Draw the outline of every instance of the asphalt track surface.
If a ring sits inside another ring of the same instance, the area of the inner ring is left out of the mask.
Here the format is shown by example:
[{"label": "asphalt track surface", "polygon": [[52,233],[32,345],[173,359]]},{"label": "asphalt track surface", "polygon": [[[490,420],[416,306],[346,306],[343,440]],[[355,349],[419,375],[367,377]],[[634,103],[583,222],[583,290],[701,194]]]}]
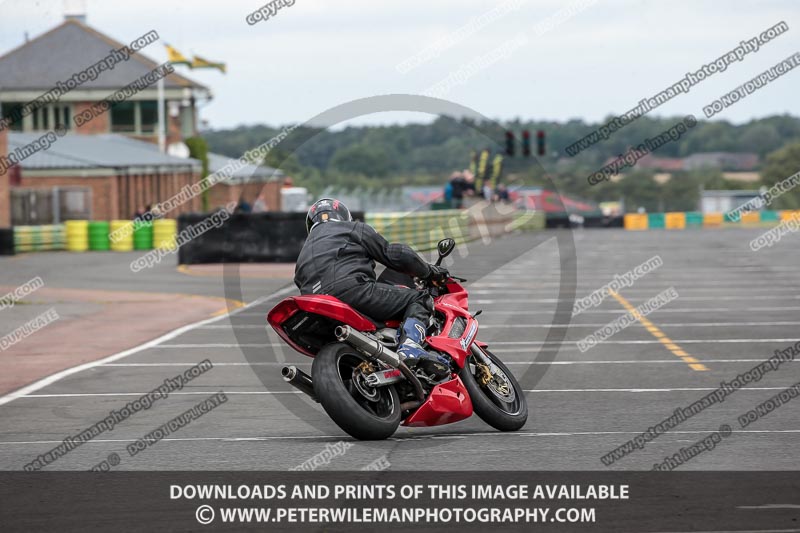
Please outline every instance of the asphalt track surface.
[{"label": "asphalt track surface", "polygon": [[[527,425],[517,433],[498,433],[477,418],[437,428],[400,428],[393,438],[380,442],[355,442],[328,419],[322,408],[281,382],[279,370],[286,362],[309,370],[311,360],[283,346],[265,325],[265,313],[286,294],[267,296],[234,314],[189,328],[109,361],[70,375],[0,405],[0,470],[15,470],[148,391],[206,358],[215,366],[184,387],[50,464],[47,470],[87,470],[116,452],[120,460],[115,470],[287,470],[336,445],[345,450],[320,468],[326,470],[358,470],[381,458],[395,470],[607,470],[599,457],[741,373],[797,341],[800,310],[797,236],[789,235],[771,248],[752,253],[747,244],[765,230],[627,232],[620,230],[583,230],[516,235],[459,249],[449,261],[452,272],[470,279],[470,309],[482,309],[480,335],[524,383],[530,411]],[[800,428],[800,398],[789,403],[741,430],[736,417],[800,380],[800,364],[790,361],[613,464],[611,469],[644,470],[729,423],[734,434],[679,468],[686,470],[796,470]],[[554,315],[559,300],[581,298],[657,254],[664,264],[601,304],[572,318]],[[672,286],[680,296],[647,316],[648,326],[637,322],[582,354],[575,342],[626,313],[623,302],[636,306]],[[131,458],[125,447],[218,391],[225,391],[229,401]],[[569,265],[577,265],[577,285],[570,284]],[[577,263],[570,263],[569,241],[574,242]],[[656,331],[672,340],[669,348]],[[170,291],[183,291],[171,282]]]}]

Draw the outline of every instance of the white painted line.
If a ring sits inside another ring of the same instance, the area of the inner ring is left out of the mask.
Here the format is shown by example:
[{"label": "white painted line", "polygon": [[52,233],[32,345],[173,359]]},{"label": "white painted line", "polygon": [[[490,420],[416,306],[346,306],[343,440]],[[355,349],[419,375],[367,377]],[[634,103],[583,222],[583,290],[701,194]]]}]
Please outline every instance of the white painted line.
[{"label": "white painted line", "polygon": [[[680,301],[731,301],[770,300],[796,300],[800,299],[800,295],[790,295],[783,294],[779,295],[758,295],[726,296],[710,296],[706,297],[686,296],[680,296]],[[570,299],[544,298],[531,298],[517,299],[505,298],[501,300],[487,299],[472,300],[469,304],[490,305],[507,305],[517,303],[521,304],[530,303],[545,303],[574,302]],[[627,298],[632,302],[643,302],[648,300],[648,298]]]},{"label": "white painted line", "polygon": [[[795,338],[774,338],[772,339],[675,339],[671,341],[675,344],[690,343],[698,344],[731,343],[759,343],[782,342],[789,342],[794,343],[799,340]],[[491,345],[572,345],[577,343],[577,341],[485,341]],[[606,340],[599,344],[619,344],[623,345],[650,344],[661,344],[662,342],[657,339],[648,339],[646,340]]]},{"label": "white painted line", "polygon": [[282,343],[244,343],[240,344],[234,343],[210,343],[208,344],[160,344],[154,348],[180,349],[201,348],[265,348],[287,346]]},{"label": "white painted line", "polygon": [[[800,325],[800,321],[776,321],[772,322],[701,322],[679,323],[665,323],[659,322],[659,326],[692,327],[716,327],[759,326],[789,326]],[[536,324],[480,324],[480,328],[493,329],[516,328],[566,328],[589,327],[602,327],[608,325],[607,321],[604,323],[587,323],[553,324],[542,323]],[[265,330],[269,331],[269,326],[265,325],[241,324],[215,324],[199,326],[197,329],[238,330]],[[626,313],[621,309],[615,312],[621,315]]]},{"label": "white painted line", "polygon": [[163,342],[169,340],[203,325],[221,320],[240,311],[296,290],[294,286],[290,286],[264,297],[258,299],[244,306],[226,314],[196,322],[179,328],[150,341],[129,349],[98,360],[66,369],[0,397],[0,406],[19,398],[27,397],[30,393],[43,388],[71,375],[111,362],[122,359],[128,356],[146,349],[154,347]]},{"label": "white painted line", "polygon": [[[529,361],[504,361],[504,365],[574,365],[597,364],[686,364],[681,359],[672,359],[663,360],[598,360],[576,361],[555,361],[551,362]],[[289,363],[281,362],[212,362],[215,368],[229,366],[235,367],[260,366],[283,366],[290,364],[304,366],[309,366],[314,362],[309,357],[308,361],[302,361]],[[99,365],[105,367],[185,367],[188,363],[174,362],[160,362],[158,363],[112,363]],[[696,359],[700,363],[747,363],[764,362],[765,359],[747,358],[743,359]],[[800,363],[800,360],[790,360],[785,363]]]},{"label": "white painted line", "polygon": [[[576,389],[525,389],[525,393],[651,393],[697,391],[712,391],[718,389],[713,387],[687,387],[683,388],[608,388],[604,389],[598,388]],[[29,394],[18,397],[26,399],[69,398],[81,398],[141,396],[147,393],[139,392],[115,392],[113,393],[73,393],[51,394]],[[224,391],[227,396],[240,395],[266,395],[291,394],[304,394],[300,391],[293,390],[281,391],[270,391],[260,390],[258,391]],[[171,392],[170,396],[186,395],[190,396],[199,395],[208,395],[216,390],[206,390],[204,391],[187,391]],[[746,387],[738,390],[751,391],[785,390],[786,387]]]},{"label": "white painted line", "polygon": [[[680,323],[658,322],[659,327],[718,327],[759,326],[783,326],[800,325],[800,321],[774,321],[770,322],[696,322]],[[565,328],[588,327],[602,327],[608,325],[606,321],[605,323],[582,323],[560,324],[548,324],[544,323],[538,324],[480,324],[481,329],[531,328]],[[616,313],[624,314],[623,309]]]},{"label": "white painted line", "polygon": [[[404,436],[395,436],[386,440],[401,441],[437,439],[483,437],[505,438],[516,437],[550,437],[640,435],[640,431],[597,431],[573,432],[488,432],[460,433],[420,434]],[[246,442],[279,441],[284,440],[313,440],[328,439],[343,440],[343,435],[292,435],[286,436],[217,437],[186,437],[182,438],[170,437],[163,438],[158,442],[188,442],[211,441]],[[35,441],[0,441],[0,446],[20,446],[62,444],[63,440],[39,440]],[[736,434],[800,434],[800,429],[788,429],[786,430],[736,430]],[[135,442],[137,439],[101,439],[95,438],[84,443],[84,445]],[[703,434],[709,434],[719,428],[702,430],[670,430],[669,434],[684,434],[688,435]]]},{"label": "white painted line", "polygon": [[[730,307],[682,308],[670,308],[664,307],[655,310],[650,314],[665,313],[705,313],[712,312],[717,313],[734,312],[739,313],[743,310],[739,308]],[[555,311],[554,307],[550,309],[534,310],[492,310],[488,316],[492,316],[500,314],[518,315],[539,314],[552,315]],[[789,311],[800,311],[800,306],[791,306],[751,307],[747,306],[747,312],[756,311],[774,312]],[[580,312],[580,315],[589,314],[618,314],[622,311],[617,307],[616,309],[591,309]]]},{"label": "white painted line", "polygon": [[[205,349],[212,348],[218,349],[259,348],[284,347],[282,343],[203,343],[199,344],[162,344],[154,347],[160,349],[190,349],[201,348]],[[721,343],[744,343],[797,342],[797,339],[779,338],[775,339],[676,339],[672,341],[677,344],[682,343],[708,344]],[[569,347],[577,346],[577,341],[496,341],[488,339],[484,341],[491,345],[512,345],[553,346]],[[661,344],[661,340],[653,339],[644,340],[606,340],[600,344],[618,344],[622,345],[649,344]]]}]

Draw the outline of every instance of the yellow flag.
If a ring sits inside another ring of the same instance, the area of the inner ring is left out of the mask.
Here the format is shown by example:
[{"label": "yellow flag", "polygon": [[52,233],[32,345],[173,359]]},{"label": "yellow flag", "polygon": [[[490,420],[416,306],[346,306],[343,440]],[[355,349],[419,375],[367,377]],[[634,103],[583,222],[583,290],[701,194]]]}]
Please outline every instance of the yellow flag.
[{"label": "yellow flag", "polygon": [[199,56],[195,55],[191,64],[191,68],[216,68],[220,70],[223,74],[226,73],[226,64],[219,62],[212,62],[203,58]]},{"label": "yellow flag", "polygon": [[192,67],[192,63],[182,54],[170,45],[165,43],[165,46],[167,50],[168,58],[171,64],[175,65],[182,64]]}]

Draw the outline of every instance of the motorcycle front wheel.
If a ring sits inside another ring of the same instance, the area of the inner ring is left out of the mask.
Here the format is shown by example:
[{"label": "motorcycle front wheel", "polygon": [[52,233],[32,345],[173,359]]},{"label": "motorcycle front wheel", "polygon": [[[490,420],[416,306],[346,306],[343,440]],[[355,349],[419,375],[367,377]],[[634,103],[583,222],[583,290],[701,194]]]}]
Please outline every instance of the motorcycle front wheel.
[{"label": "motorcycle front wheel", "polygon": [[316,396],[326,412],[337,425],[354,438],[362,440],[380,440],[388,438],[395,432],[401,421],[401,413],[399,397],[393,385],[377,388],[368,386],[364,381],[359,366],[370,363],[367,358],[346,343],[332,343],[323,347],[315,357],[312,367],[312,380]]},{"label": "motorcycle front wheel", "polygon": [[470,355],[467,360],[459,375],[469,394],[472,402],[474,411],[484,422],[501,431],[516,431],[522,428],[526,423],[528,414],[527,402],[524,392],[514,376],[498,357],[487,350],[481,350],[492,362],[498,371],[493,375],[486,366],[480,364],[475,355]]}]

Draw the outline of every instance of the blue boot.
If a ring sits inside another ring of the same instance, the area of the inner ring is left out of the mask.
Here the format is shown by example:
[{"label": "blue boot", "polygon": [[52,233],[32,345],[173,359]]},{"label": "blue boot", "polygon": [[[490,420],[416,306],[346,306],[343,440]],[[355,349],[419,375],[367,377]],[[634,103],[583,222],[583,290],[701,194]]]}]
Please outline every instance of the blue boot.
[{"label": "blue boot", "polygon": [[442,379],[449,376],[450,372],[450,367],[449,362],[445,357],[427,352],[422,346],[426,336],[424,324],[419,320],[412,318],[407,318],[402,325],[400,335],[400,344],[397,351],[403,361],[410,367],[419,365],[424,370],[438,379]]}]

